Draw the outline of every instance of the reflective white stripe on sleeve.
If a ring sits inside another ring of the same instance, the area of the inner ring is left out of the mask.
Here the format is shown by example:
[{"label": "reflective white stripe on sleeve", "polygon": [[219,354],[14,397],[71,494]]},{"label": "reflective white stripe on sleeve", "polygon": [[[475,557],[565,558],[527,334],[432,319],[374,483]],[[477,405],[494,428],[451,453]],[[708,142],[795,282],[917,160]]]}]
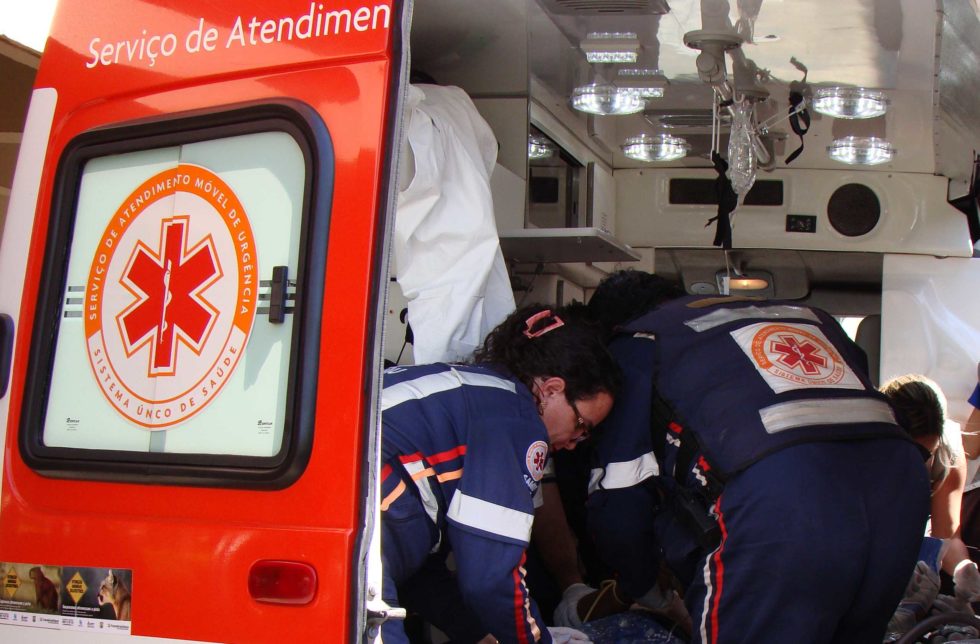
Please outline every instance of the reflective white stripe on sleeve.
[{"label": "reflective white stripe on sleeve", "polygon": [[891,407],[883,400],[867,398],[828,398],[830,399],[800,400],[781,403],[764,408],[759,411],[760,417],[767,432],[771,434],[798,427],[817,425],[835,425],[878,422],[885,423],[897,423]]},{"label": "reflective white stripe on sleeve", "polygon": [[618,489],[632,487],[653,476],[660,475],[659,466],[653,453],[649,452],[632,461],[610,463],[603,468],[592,469],[588,490],[589,495],[599,489]]},{"label": "reflective white stripe on sleeve", "polygon": [[526,543],[530,541],[531,527],[534,519],[533,514],[529,514],[467,495],[457,490],[452,499],[447,514],[448,518],[464,525]]},{"label": "reflective white stripe on sleeve", "polygon": [[752,306],[734,309],[726,308],[718,309],[706,315],[686,321],[685,324],[697,332],[702,332],[730,322],[745,319],[763,319],[769,321],[788,319],[805,319],[820,323],[819,317],[808,308],[788,305],[763,306],[762,307]]},{"label": "reflective white stripe on sleeve", "polygon": [[487,374],[481,374],[451,369],[447,371],[428,375],[399,383],[383,388],[381,406],[383,412],[406,401],[421,399],[433,394],[465,386],[494,387],[512,392],[516,391],[515,384],[511,381]]},{"label": "reflective white stripe on sleeve", "polygon": [[[414,461],[403,464],[405,469],[412,478],[419,492],[426,513],[434,525],[438,525],[438,502],[432,490],[428,476],[419,476],[419,474],[424,472],[426,468],[425,464],[421,461]],[[441,533],[431,551],[436,552],[441,544]]]}]

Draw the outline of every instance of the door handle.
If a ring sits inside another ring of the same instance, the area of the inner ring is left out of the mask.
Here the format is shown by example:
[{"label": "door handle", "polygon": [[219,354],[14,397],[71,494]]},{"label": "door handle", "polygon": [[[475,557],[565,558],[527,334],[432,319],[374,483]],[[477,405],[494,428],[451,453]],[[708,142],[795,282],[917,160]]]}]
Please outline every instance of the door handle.
[{"label": "door handle", "polygon": [[10,372],[12,362],[14,331],[15,331],[13,318],[6,314],[0,314],[0,400],[5,396],[8,388]]}]

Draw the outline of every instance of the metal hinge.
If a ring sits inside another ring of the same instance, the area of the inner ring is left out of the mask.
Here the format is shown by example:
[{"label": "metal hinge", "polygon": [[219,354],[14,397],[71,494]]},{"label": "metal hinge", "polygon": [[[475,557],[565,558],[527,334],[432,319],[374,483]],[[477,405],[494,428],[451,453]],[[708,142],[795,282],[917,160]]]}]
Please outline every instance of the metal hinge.
[{"label": "metal hinge", "polygon": [[404,620],[406,617],[406,609],[399,607],[391,607],[379,597],[367,601],[365,607],[366,612],[367,632],[369,638],[374,638],[377,634],[382,624],[389,620]]}]

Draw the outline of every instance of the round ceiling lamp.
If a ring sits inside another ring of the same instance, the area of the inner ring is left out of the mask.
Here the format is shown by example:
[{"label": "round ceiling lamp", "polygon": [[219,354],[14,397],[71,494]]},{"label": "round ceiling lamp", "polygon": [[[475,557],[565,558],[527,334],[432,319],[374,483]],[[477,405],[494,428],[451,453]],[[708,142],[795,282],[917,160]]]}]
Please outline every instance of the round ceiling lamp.
[{"label": "round ceiling lamp", "polygon": [[889,102],[884,93],[880,91],[861,88],[830,87],[817,90],[813,99],[813,107],[818,112],[832,117],[846,119],[865,119],[877,117],[886,113]]},{"label": "round ceiling lamp", "polygon": [[598,84],[590,84],[575,88],[571,98],[571,104],[575,109],[586,113],[598,115],[623,115],[632,114],[642,111],[645,106],[645,100],[638,93],[610,85]]},{"label": "round ceiling lamp", "polygon": [[686,156],[691,147],[685,139],[667,134],[650,135],[643,134],[627,138],[622,148],[624,155],[631,159],[646,162],[661,162],[678,160]]},{"label": "round ceiling lamp", "polygon": [[851,165],[878,165],[892,161],[897,152],[888,141],[875,137],[862,137],[848,136],[843,138],[834,140],[832,144],[827,147],[830,158],[839,162]]},{"label": "round ceiling lamp", "polygon": [[555,148],[548,139],[539,136],[529,135],[528,140],[528,158],[532,160],[549,158],[555,154]]}]

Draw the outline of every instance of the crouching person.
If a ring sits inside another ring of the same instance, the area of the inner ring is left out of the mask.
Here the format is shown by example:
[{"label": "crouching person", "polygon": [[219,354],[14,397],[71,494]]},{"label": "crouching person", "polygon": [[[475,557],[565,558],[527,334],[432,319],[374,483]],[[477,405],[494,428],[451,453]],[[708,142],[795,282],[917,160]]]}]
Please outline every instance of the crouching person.
[{"label": "crouching person", "polygon": [[[609,348],[623,368],[625,382],[597,446],[600,462],[592,481],[589,520],[608,561],[620,575],[623,590],[635,596],[654,585],[662,556],[687,585],[685,599],[693,624],[693,643],[837,642],[878,644],[915,564],[928,511],[929,489],[921,452],[898,425],[891,405],[869,382],[864,355],[826,312],[792,302],[761,301],[750,298],[690,296],[656,275],[629,271],[606,278],[588,304],[614,336]],[[636,525],[627,531],[613,527],[625,521]]]},{"label": "crouching person", "polygon": [[[574,449],[611,410],[619,371],[596,334],[559,312],[535,306],[515,311],[488,336],[473,365],[441,364],[391,368],[385,373],[382,397],[382,552],[384,567],[384,598],[390,605],[399,605],[398,585],[410,585],[414,593],[443,594],[440,600],[420,603],[442,609],[424,616],[458,641],[547,642],[589,641],[584,635],[570,629],[548,629],[527,591],[523,566],[534,514],[533,497],[541,479],[550,450]],[[381,631],[386,644],[408,641],[401,624],[388,621]],[[456,565],[455,583],[445,569],[444,559],[452,551]]]}]

